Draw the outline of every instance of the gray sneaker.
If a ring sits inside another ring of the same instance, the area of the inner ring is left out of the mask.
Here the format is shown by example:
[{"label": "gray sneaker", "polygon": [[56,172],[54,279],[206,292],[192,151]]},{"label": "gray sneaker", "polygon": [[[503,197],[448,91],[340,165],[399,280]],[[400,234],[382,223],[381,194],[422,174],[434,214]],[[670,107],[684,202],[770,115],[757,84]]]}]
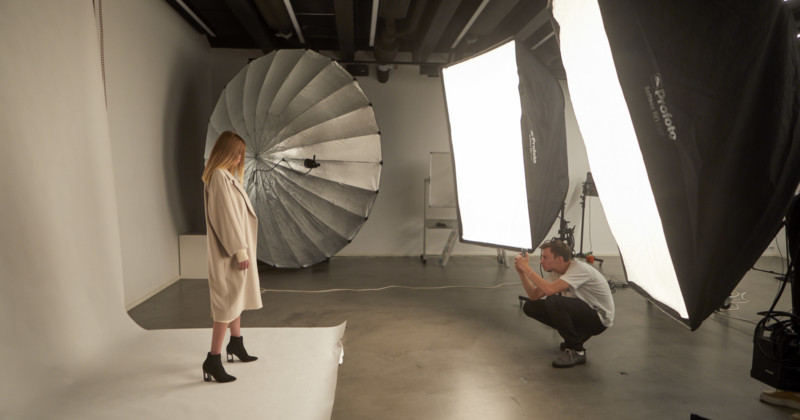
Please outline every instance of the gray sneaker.
[{"label": "gray sneaker", "polygon": [[566,348],[566,344],[565,342],[561,342],[559,345],[559,350],[563,352]]},{"label": "gray sneaker", "polygon": [[578,364],[586,364],[586,356],[584,350],[584,354],[580,354],[574,350],[566,348],[557,359],[552,362],[552,366],[556,368],[566,368],[574,366]]}]

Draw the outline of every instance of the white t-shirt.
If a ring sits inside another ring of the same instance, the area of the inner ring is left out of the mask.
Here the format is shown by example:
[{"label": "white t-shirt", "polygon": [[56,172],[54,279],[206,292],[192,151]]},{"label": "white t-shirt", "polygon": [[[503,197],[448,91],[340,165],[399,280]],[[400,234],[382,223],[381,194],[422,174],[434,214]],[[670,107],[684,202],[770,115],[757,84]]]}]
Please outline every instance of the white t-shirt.
[{"label": "white t-shirt", "polygon": [[555,272],[550,272],[547,279],[552,282],[560,278],[569,284],[569,288],[563,294],[568,297],[576,297],[584,301],[591,307],[596,310],[604,326],[610,327],[613,323],[615,308],[610,288],[607,281],[601,273],[589,264],[578,260],[572,259],[567,270],[563,275],[559,275]]}]

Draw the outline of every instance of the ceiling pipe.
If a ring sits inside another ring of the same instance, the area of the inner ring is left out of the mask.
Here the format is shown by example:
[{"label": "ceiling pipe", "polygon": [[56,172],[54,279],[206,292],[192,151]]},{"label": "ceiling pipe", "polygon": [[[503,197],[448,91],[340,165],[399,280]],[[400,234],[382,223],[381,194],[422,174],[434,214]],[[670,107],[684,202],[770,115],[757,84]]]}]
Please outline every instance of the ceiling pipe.
[{"label": "ceiling pipe", "polygon": [[371,17],[370,31],[369,46],[374,48],[377,23],[378,12],[379,4],[380,0],[373,0],[372,10]]},{"label": "ceiling pipe", "polygon": [[391,61],[393,60],[399,48],[399,45],[397,41],[396,23],[394,18],[384,18],[384,27],[373,49],[376,60],[380,63]]},{"label": "ceiling pipe", "polygon": [[410,15],[408,19],[406,27],[398,31],[397,37],[404,38],[415,33],[418,27],[424,12],[427,6],[427,0],[417,0],[411,10]]},{"label": "ceiling pipe", "polygon": [[427,4],[427,0],[417,0],[412,7],[410,12],[406,20],[407,24],[402,30],[397,31],[397,22],[395,18],[384,18],[385,25],[373,49],[374,55],[378,63],[377,70],[377,76],[380,83],[387,83],[391,67],[388,63],[392,63],[399,49],[398,38],[408,37],[416,32]]},{"label": "ceiling pipe", "polygon": [[284,4],[289,14],[291,20],[299,39],[302,44],[305,44],[305,40],[301,30],[294,11],[290,0],[284,0]]}]

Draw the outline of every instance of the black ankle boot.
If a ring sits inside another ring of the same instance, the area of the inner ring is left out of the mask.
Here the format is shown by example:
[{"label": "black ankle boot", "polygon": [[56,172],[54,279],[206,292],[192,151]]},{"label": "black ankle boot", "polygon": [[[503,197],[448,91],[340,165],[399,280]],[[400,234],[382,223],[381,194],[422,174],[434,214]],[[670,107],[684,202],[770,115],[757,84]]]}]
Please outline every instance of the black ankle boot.
[{"label": "black ankle boot", "polygon": [[221,362],[221,354],[213,355],[209,352],[205,361],[202,366],[204,381],[210,382],[212,377],[218,382],[221,383],[230,382],[235,380],[237,378],[226,373]]},{"label": "black ankle boot", "polygon": [[231,336],[230,341],[226,347],[227,359],[229,363],[234,361],[233,355],[235,355],[243,362],[249,362],[254,361],[258,359],[257,357],[248,355],[248,354],[243,344],[243,337],[241,336],[237,337]]}]

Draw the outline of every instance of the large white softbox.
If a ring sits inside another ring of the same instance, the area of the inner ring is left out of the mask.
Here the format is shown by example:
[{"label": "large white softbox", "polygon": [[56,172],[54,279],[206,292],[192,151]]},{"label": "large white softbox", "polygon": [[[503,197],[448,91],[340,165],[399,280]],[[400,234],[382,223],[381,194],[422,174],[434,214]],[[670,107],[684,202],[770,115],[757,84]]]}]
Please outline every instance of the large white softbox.
[{"label": "large white softbox", "polygon": [[556,80],[532,55],[529,50],[512,41],[464,61],[446,66],[442,70],[456,182],[457,208],[462,242],[516,249],[530,249],[538,246],[548,233],[565,199],[568,186],[563,94]]},{"label": "large white softbox", "polygon": [[614,0],[552,0],[552,12],[559,29],[558,37],[572,102],[607,220],[624,258],[628,278],[635,288],[694,330],[725,300],[775,236],[800,178],[800,76],[794,24],[784,2],[741,0]]}]

